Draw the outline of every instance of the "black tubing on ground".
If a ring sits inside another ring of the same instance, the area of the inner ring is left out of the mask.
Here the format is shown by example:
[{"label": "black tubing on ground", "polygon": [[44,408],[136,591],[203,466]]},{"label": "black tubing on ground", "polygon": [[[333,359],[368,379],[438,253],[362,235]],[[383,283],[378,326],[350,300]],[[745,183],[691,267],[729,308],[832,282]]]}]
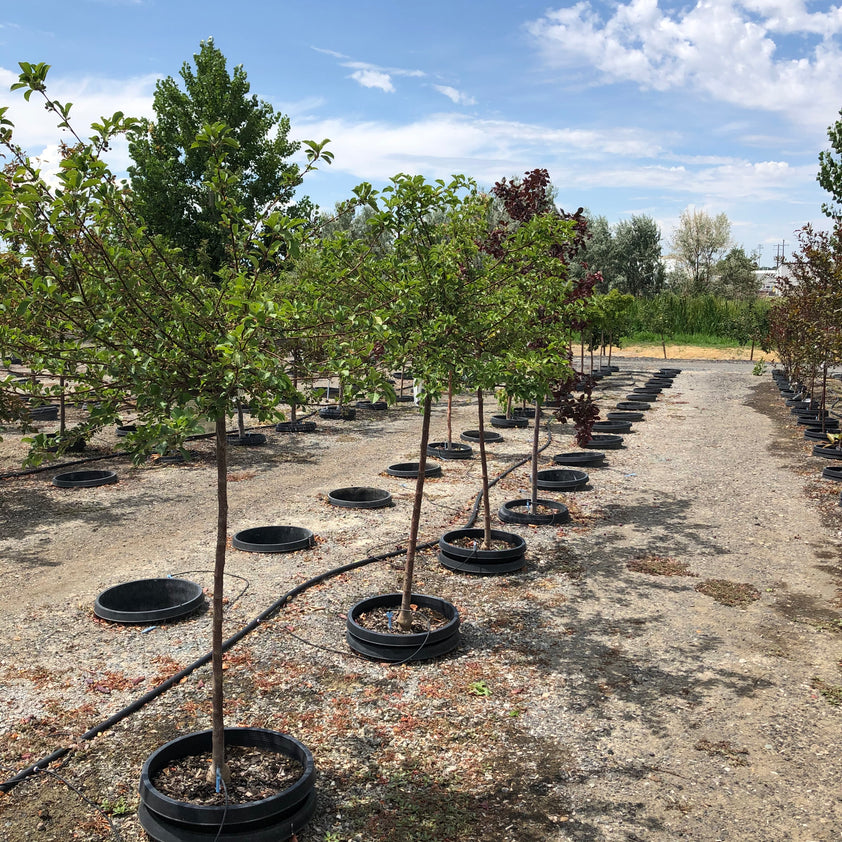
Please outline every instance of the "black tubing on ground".
[{"label": "black tubing on ground", "polygon": [[[222,651],[226,652],[263,623],[271,619],[292,600],[305,591],[331,578],[373,563],[390,559],[406,553],[405,547],[349,563],[328,570],[305,581],[283,595],[245,626],[222,643]],[[207,652],[199,658],[102,722],[87,731],[78,738],[77,743],[89,741],[139,710],[198,669],[211,661],[213,653]],[[72,751],[72,747],[62,747],[25,768],[9,779],[0,783],[0,792],[6,793],[31,776]],[[512,465],[488,483],[491,488],[512,471],[531,460],[531,454]],[[475,499],[469,519],[464,528],[471,528],[476,520],[483,493],[480,489]],[[438,547],[438,539],[416,545],[419,551]],[[547,424],[547,440],[539,449],[539,454],[553,442],[548,419]]]}]

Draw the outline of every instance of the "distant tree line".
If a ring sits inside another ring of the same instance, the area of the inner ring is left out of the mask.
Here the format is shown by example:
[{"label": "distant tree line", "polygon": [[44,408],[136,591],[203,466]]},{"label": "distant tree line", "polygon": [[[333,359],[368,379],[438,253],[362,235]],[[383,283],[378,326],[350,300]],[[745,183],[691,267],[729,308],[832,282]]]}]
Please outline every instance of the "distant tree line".
[{"label": "distant tree line", "polygon": [[591,236],[587,244],[585,259],[589,270],[601,272],[603,279],[599,290],[605,292],[614,289],[636,296],[652,296],[667,291],[682,295],[713,295],[733,299],[750,299],[757,295],[760,286],[754,272],[759,268],[756,254],[747,254],[743,247],[732,244],[730,223],[724,212],[713,216],[701,210],[689,208],[684,211],[668,245],[670,250],[664,254],[661,231],[655,220],[646,214],[634,215],[611,226],[604,216],[586,212]]}]

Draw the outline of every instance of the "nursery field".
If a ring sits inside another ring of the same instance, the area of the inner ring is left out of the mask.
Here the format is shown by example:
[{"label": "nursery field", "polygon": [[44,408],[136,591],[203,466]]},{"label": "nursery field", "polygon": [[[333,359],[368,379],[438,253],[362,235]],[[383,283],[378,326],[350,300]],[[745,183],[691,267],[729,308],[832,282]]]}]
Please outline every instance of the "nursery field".
[{"label": "nursery field", "polygon": [[[842,577],[840,483],[819,478],[825,461],[812,456],[770,376],[754,377],[750,361],[704,359],[676,362],[683,370],[581,489],[570,493],[541,492],[568,505],[572,521],[559,526],[505,526],[528,541],[525,569],[505,576],[477,577],[448,571],[428,549],[417,559],[416,590],[453,601],[462,618],[462,643],[438,661],[391,666],[351,654],[344,640],[347,609],[363,597],[400,588],[401,557],[375,562],[307,588],[226,654],[226,722],[274,729],[293,735],[313,752],[318,772],[316,814],[297,842],[531,842],[651,840],[836,842],[842,833]],[[196,441],[186,464],[133,466],[124,457],[90,465],[116,469],[120,482],[96,488],[60,489],[49,483],[55,469],[15,477],[24,449],[18,433],[7,428],[0,443],[0,685],[0,781],[61,747],[72,748],[63,759],[0,795],[0,838],[8,841],[145,840],[136,814],[138,775],[146,757],[169,738],[209,726],[209,667],[203,667],[90,741],[79,737],[208,651],[210,612],[168,624],[123,626],[96,619],[92,604],[101,590],[128,580],[181,574],[211,589],[215,531],[215,468],[209,442]],[[418,459],[419,412],[402,403],[384,412],[361,410],[353,422],[318,420],[316,433],[284,436],[268,429],[264,448],[232,448],[228,465],[231,532],[272,523],[305,526],[317,535],[314,548],[277,556],[230,550],[227,563],[225,635],[233,634],[292,588],[333,567],[406,546],[414,481],[385,475],[387,465]],[[466,522],[481,482],[477,458],[442,461],[443,475],[427,481],[420,533],[425,543]],[[598,390],[603,414],[665,362],[624,353]],[[375,510],[337,508],[327,502],[328,491],[353,484],[388,489],[394,506]],[[512,429],[488,447],[492,478],[529,454],[532,429]],[[492,488],[492,509],[527,494],[530,466],[524,463]],[[553,454],[573,450],[572,429],[552,421],[542,437],[541,467],[551,467]],[[454,432],[476,428],[476,402],[466,395],[457,400]],[[91,452],[109,453],[118,443],[110,430],[94,440]],[[444,436],[444,405],[434,408],[433,439]]]}]

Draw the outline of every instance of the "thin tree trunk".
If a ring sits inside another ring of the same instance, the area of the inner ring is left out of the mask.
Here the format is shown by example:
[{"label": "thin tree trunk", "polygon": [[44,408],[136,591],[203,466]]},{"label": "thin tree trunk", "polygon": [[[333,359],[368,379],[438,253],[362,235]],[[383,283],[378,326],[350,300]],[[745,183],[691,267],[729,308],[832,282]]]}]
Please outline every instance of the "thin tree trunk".
[{"label": "thin tree trunk", "polygon": [[608,366],[610,367],[611,366],[613,347],[613,338],[609,340],[608,351]]},{"label": "thin tree trunk", "polygon": [[753,357],[755,349],[755,340],[752,340],[751,345],[750,357],[750,361],[753,361]]},{"label": "thin tree trunk", "polygon": [[482,488],[484,531],[483,546],[487,549],[491,549],[491,520],[489,486],[488,469],[484,433],[484,409],[482,387],[477,389],[478,407],[478,422],[480,457],[482,477]]},{"label": "thin tree trunk", "polygon": [[59,435],[60,437],[64,435],[66,427],[66,407],[65,384],[65,378],[62,374],[59,378],[60,391],[59,400]]},{"label": "thin tree trunk", "polygon": [[[294,350],[293,355],[292,378],[294,394],[297,395],[298,389],[298,357],[296,352]],[[290,422],[295,423],[297,416],[296,396],[293,397],[290,414]]]},{"label": "thin tree trunk", "polygon": [[447,438],[446,443],[447,449],[452,449],[452,421],[453,391],[452,380],[453,374],[451,370],[448,375],[448,398],[446,420],[446,424]]},{"label": "thin tree trunk", "polygon": [[410,533],[405,564],[401,607],[396,622],[402,630],[409,631],[412,623],[411,601],[415,560],[426,467],[432,400],[430,395],[426,394],[424,398],[418,475],[416,481],[415,493],[411,518]]},{"label": "thin tree trunk", "polygon": [[237,405],[238,434],[241,440],[245,438],[244,412],[240,401],[238,398]]},{"label": "thin tree trunk", "polygon": [[539,430],[541,417],[541,402],[536,402],[532,447],[531,482],[531,502],[533,513],[537,505],[538,493],[538,476],[537,478],[538,470]]},{"label": "thin tree trunk", "polygon": [[509,395],[507,398],[506,410],[505,414],[507,419],[512,419],[512,412],[513,396]]},{"label": "thin tree trunk", "polygon": [[[819,408],[822,425],[821,430],[824,435],[826,432],[826,417],[824,413],[824,409],[827,392],[827,366],[823,366],[822,389],[822,395]],[[812,402],[810,406],[813,406]]]},{"label": "thin tree trunk", "polygon": [[228,506],[227,491],[227,438],[225,413],[216,418],[217,508],[217,535],[213,582],[212,617],[212,757],[208,780],[215,781],[218,775],[227,783],[230,779],[230,771],[225,761],[223,706],[223,665],[222,661],[223,625],[223,603],[224,571],[226,555]]},{"label": "thin tree trunk", "polygon": [[580,331],[580,374],[584,375],[584,336],[582,331]]}]

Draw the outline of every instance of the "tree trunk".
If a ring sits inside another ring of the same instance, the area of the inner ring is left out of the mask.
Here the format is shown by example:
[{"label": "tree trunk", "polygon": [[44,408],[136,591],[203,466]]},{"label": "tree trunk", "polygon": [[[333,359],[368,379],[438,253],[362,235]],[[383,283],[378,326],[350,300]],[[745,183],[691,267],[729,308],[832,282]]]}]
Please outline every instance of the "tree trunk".
[{"label": "tree trunk", "polygon": [[430,395],[426,394],[424,399],[418,475],[416,481],[416,485],[411,518],[410,534],[405,565],[401,606],[396,623],[403,631],[409,631],[412,623],[411,600],[415,560],[426,467],[432,400]]},{"label": "tree trunk", "polygon": [[613,346],[613,337],[609,338],[608,353],[608,366],[611,366]]},{"label": "tree trunk", "polygon": [[208,776],[209,781],[216,781],[218,776],[227,783],[230,779],[230,771],[225,761],[223,706],[223,665],[222,661],[223,627],[223,603],[224,571],[226,555],[228,503],[227,496],[227,445],[226,416],[222,413],[216,420],[217,509],[217,535],[213,583],[212,616],[212,758]]},{"label": "tree trunk", "polygon": [[584,337],[583,332],[580,331],[580,374],[584,376]]},{"label": "tree trunk", "polygon": [[505,415],[507,419],[512,419],[512,412],[513,396],[509,395],[507,398],[507,401]]},{"label": "tree trunk", "polygon": [[448,375],[448,398],[446,420],[446,430],[447,434],[446,443],[447,449],[451,449],[452,445],[452,419],[453,393],[452,380],[453,374],[451,370]]},{"label": "tree trunk", "polygon": [[244,439],[245,437],[244,412],[240,400],[238,399],[236,404],[237,408],[237,412],[238,432],[240,439]]},{"label": "tree trunk", "polygon": [[[298,357],[295,351],[293,354],[292,379],[294,393],[297,395],[298,389]],[[290,422],[295,423],[297,416],[296,398],[293,397],[290,414]]]},{"label": "tree trunk", "polygon": [[60,393],[59,396],[59,436],[61,437],[65,433],[66,427],[66,407],[65,384],[65,378],[62,374],[59,378]]},{"label": "tree trunk", "polygon": [[537,476],[538,471],[539,432],[541,416],[541,402],[536,402],[532,447],[531,482],[531,501],[533,512],[537,504],[538,494]]},{"label": "tree trunk", "polygon": [[751,345],[750,357],[750,361],[753,361],[753,357],[755,349],[755,340],[752,340]]},{"label": "tree trunk", "polygon": [[[827,391],[827,366],[824,364],[823,369],[822,386],[821,401],[819,407],[822,424],[822,433],[824,434],[827,432],[826,427],[826,417],[824,413],[824,409],[826,401]],[[810,406],[813,406],[812,402]]]},{"label": "tree trunk", "polygon": [[484,409],[482,388],[477,388],[478,404],[478,420],[480,456],[482,479],[482,489],[484,532],[483,544],[485,549],[491,549],[491,519],[488,471],[486,451],[484,437]]}]

